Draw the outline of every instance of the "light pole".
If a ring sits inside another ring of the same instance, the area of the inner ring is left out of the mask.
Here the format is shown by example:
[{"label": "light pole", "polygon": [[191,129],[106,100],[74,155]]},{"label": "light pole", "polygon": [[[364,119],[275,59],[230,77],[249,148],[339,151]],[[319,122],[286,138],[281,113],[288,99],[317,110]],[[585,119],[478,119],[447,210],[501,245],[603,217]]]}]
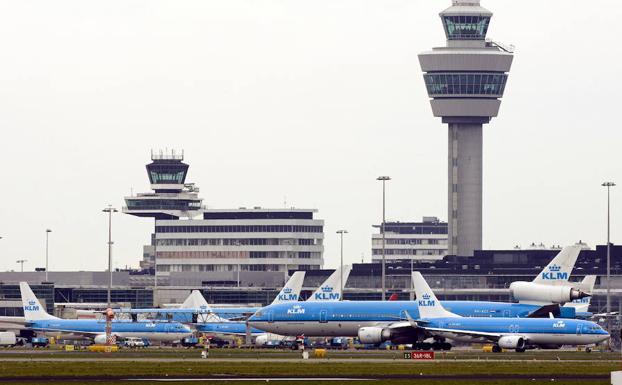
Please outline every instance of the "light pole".
[{"label": "light pole", "polygon": [[343,282],[343,238],[344,234],[346,234],[349,232],[346,230],[338,230],[336,233],[340,235],[340,290],[341,288],[339,301],[342,301],[343,297],[343,287],[344,289]]},{"label": "light pole", "polygon": [[20,260],[15,261],[20,264],[21,264],[21,272],[25,271],[23,269],[23,267],[24,263],[28,261],[24,259],[22,259]]},{"label": "light pole", "polygon": [[48,282],[49,258],[49,233],[53,232],[52,231],[51,229],[46,229],[46,258],[45,277],[45,281]]},{"label": "light pole", "polygon": [[107,294],[107,306],[110,307],[111,305],[111,299],[112,277],[112,245],[113,243],[111,237],[111,225],[112,213],[118,212],[118,210],[114,208],[113,209],[111,205],[107,205],[109,206],[101,211],[107,213],[108,213],[108,244],[108,262],[109,278]]},{"label": "light pole", "polygon": [[609,315],[611,312],[610,281],[610,220],[610,188],[616,186],[614,182],[605,182],[601,185],[607,188],[607,300],[606,311]]},{"label": "light pole", "polygon": [[386,299],[386,266],[385,243],[385,233],[386,211],[386,192],[385,187],[386,181],[391,180],[390,176],[380,176],[376,179],[382,182],[382,210],[383,214],[381,230],[382,234],[382,279],[381,277],[382,285],[382,300],[385,301]]}]

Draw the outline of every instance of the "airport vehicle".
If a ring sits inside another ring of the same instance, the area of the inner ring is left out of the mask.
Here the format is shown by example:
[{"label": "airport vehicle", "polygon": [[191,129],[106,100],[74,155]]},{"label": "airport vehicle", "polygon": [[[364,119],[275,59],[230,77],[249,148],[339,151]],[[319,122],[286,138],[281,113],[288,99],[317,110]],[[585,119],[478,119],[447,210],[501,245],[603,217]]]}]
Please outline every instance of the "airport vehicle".
[{"label": "airport vehicle", "polygon": [[544,269],[531,282],[519,281],[512,282],[510,289],[513,298],[520,303],[542,305],[555,303],[564,304],[575,300],[579,300],[591,296],[585,290],[591,290],[595,281],[595,276],[580,283],[568,281],[581,249],[578,245],[564,247]]},{"label": "airport vehicle", "polygon": [[16,345],[17,341],[17,339],[15,333],[11,332],[0,332],[0,346],[12,346]]},{"label": "airport vehicle", "polygon": [[50,341],[47,337],[33,337],[30,342],[33,347],[46,347],[49,345]]},{"label": "airport vehicle", "polygon": [[137,348],[140,347],[146,347],[145,343],[142,338],[132,337],[129,337],[125,338],[122,345],[125,347]]},{"label": "airport vehicle", "polygon": [[[75,320],[61,319],[48,314],[44,309],[26,282],[20,282],[20,288],[24,312],[25,326],[39,335],[56,336],[62,335],[64,339],[90,339],[97,343],[106,343],[105,328],[107,324],[103,321],[89,319]],[[173,342],[192,334],[192,330],[188,326],[175,322],[136,322],[112,320],[112,334],[118,337],[126,338],[130,337],[147,338],[152,341]]]}]

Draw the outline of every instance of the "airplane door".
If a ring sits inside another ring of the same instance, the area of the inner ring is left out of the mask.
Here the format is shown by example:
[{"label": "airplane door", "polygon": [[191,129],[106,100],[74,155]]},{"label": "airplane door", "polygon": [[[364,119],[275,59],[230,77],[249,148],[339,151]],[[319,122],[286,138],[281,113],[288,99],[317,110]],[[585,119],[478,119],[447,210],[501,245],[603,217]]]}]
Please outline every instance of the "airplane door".
[{"label": "airplane door", "polygon": [[269,323],[273,323],[274,321],[274,315],[273,311],[269,311],[268,314],[268,321]]},{"label": "airplane door", "polygon": [[582,333],[581,326],[579,323],[576,328],[576,333],[579,337]]},{"label": "airplane door", "polygon": [[322,323],[327,323],[327,310],[321,310],[320,313],[319,318],[319,322]]},{"label": "airplane door", "polygon": [[504,317],[506,318],[510,318],[510,310],[504,310]]}]

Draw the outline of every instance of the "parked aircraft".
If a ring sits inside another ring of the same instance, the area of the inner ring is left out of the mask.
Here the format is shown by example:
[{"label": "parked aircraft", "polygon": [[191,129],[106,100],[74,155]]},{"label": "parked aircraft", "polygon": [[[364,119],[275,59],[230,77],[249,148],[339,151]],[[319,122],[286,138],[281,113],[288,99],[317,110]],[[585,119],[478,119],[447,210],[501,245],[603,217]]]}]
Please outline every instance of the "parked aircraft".
[{"label": "parked aircraft", "polygon": [[[91,339],[96,343],[106,343],[105,329],[106,321],[88,319],[78,320],[60,319],[47,313],[26,282],[20,282],[20,288],[24,312],[25,326],[39,334],[56,337],[61,336],[65,339]],[[133,337],[144,338],[154,341],[173,342],[192,335],[192,331],[188,326],[175,322],[136,322],[112,320],[112,334],[117,337]]]},{"label": "parked aircraft", "polygon": [[[223,308],[212,308],[203,297],[200,292],[195,290],[186,299],[179,308],[156,308],[134,309],[119,309],[119,312],[133,315],[144,314],[154,315],[158,318],[167,318],[175,321],[188,323],[211,322],[221,322],[232,319],[239,318],[246,318],[254,313],[258,308],[253,307]],[[303,283],[305,274],[305,271],[298,271],[293,273],[284,286],[274,299],[272,304],[277,304],[298,301]]]},{"label": "parked aircraft", "polygon": [[351,265],[344,265],[343,270],[339,266],[307,300],[311,302],[316,301],[338,301],[342,300],[343,294],[341,288],[341,282],[345,288],[345,286],[350,274],[352,267]]},{"label": "parked aircraft", "polygon": [[[319,303],[304,302],[269,306],[259,311],[248,320],[250,325],[268,332],[293,336],[301,334],[309,337],[318,336],[340,336],[359,337],[363,343],[380,343],[386,341],[398,343],[415,343],[418,349],[447,349],[451,347],[442,334],[434,335],[419,327],[416,320],[424,319],[423,326],[430,324],[425,318],[423,309],[433,301],[443,307],[443,311],[460,320],[445,321],[445,327],[452,327],[456,324],[476,328],[481,322],[482,328],[490,328],[489,333],[501,335],[498,339],[505,336],[502,328],[508,332],[515,331],[515,335],[501,340],[499,346],[507,348],[510,340],[518,344],[513,347],[521,350],[527,347],[536,346],[553,348],[568,343],[594,343],[608,338],[608,334],[596,324],[586,321],[549,318],[517,318],[517,314],[522,313],[530,314],[546,308],[525,304],[484,302],[450,301],[440,302],[429,294],[422,293],[417,301],[350,301]],[[433,344],[422,342],[431,336],[437,337]],[[546,333],[553,335],[552,339],[542,338]],[[578,338],[573,339],[568,335],[572,331]],[[459,317],[466,314],[472,317]]]},{"label": "parked aircraft", "polygon": [[519,281],[512,282],[510,289],[513,298],[520,303],[524,303],[538,305],[542,305],[555,303],[562,304],[589,297],[591,292],[587,293],[585,288],[581,283],[568,281],[571,274],[581,249],[580,245],[565,246],[542,271],[531,282]]},{"label": "parked aircraft", "polygon": [[413,278],[419,309],[419,318],[415,320],[406,311],[407,323],[394,324],[378,332],[378,327],[360,331],[360,335],[366,336],[372,339],[387,337],[391,339],[399,339],[401,334],[410,335],[415,331],[419,341],[432,336],[437,342],[446,339],[468,342],[494,342],[493,351],[500,352],[502,348],[513,349],[522,353],[525,349],[542,347],[546,348],[559,347],[563,345],[584,345],[597,344],[610,338],[609,334],[597,324],[590,321],[571,319],[539,318],[466,318],[450,312],[445,309],[435,295],[423,277],[419,272],[413,272]]}]

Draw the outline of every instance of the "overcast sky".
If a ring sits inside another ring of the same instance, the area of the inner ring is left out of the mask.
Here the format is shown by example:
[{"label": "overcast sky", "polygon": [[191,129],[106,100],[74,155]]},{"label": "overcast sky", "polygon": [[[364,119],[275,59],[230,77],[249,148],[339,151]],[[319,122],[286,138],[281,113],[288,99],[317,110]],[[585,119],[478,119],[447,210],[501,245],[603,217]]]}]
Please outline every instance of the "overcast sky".
[{"label": "overcast sky", "polygon": [[[145,169],[152,148],[182,148],[190,165],[188,181],[197,183],[209,208],[252,206],[317,208],[325,223],[326,267],[334,267],[338,260],[338,228],[349,230],[345,240],[346,261],[370,260],[372,224],[381,219],[381,186],[374,178],[388,174],[387,218],[409,222],[428,215],[447,219],[447,128],[432,116],[416,54],[446,43],[438,13],[451,4],[449,0],[379,0],[59,1],[1,0],[0,5],[0,113],[2,181],[0,211],[0,270],[17,269],[16,259],[27,259],[26,270],[45,265],[45,229],[50,227],[50,270],[103,270],[107,264],[107,220],[101,209],[110,203],[120,208],[126,195],[150,190]],[[583,240],[592,245],[605,243],[606,193],[600,184],[607,179],[622,183],[620,104],[622,46],[617,33],[622,14],[620,1],[528,0],[486,0],[481,4],[495,13],[487,36],[517,48],[499,117],[484,129],[484,248],[506,248],[538,242],[563,245]],[[117,214],[114,218],[114,267],[137,266],[154,225],[152,220]],[[615,242],[622,229],[622,185],[612,191],[612,237]]]}]

